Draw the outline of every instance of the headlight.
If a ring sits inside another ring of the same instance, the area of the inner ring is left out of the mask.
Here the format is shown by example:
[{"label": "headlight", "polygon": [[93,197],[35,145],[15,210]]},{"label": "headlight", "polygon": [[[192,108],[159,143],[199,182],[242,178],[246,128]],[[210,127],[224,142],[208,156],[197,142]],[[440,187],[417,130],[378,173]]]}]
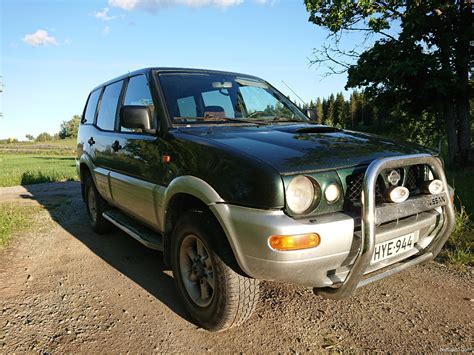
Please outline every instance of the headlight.
[{"label": "headlight", "polygon": [[312,180],[307,177],[300,175],[298,175],[291,180],[286,191],[286,198],[287,206],[293,213],[297,214],[301,214],[305,212],[313,205],[315,201],[319,200],[320,196],[320,188]]},{"label": "headlight", "polygon": [[324,192],[325,197],[328,203],[332,203],[336,202],[339,198],[341,193],[340,194],[340,189],[337,183],[330,183],[326,188]]}]

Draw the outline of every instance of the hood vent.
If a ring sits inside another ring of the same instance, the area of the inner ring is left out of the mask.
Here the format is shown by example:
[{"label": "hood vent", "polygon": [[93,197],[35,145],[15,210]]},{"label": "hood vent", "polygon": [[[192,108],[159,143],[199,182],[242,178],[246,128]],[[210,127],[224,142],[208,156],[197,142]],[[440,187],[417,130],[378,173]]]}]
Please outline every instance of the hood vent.
[{"label": "hood vent", "polygon": [[301,128],[296,131],[298,133],[304,133],[308,134],[313,133],[329,133],[338,132],[342,130],[340,129],[335,127],[325,126],[310,126],[312,127],[307,127]]}]

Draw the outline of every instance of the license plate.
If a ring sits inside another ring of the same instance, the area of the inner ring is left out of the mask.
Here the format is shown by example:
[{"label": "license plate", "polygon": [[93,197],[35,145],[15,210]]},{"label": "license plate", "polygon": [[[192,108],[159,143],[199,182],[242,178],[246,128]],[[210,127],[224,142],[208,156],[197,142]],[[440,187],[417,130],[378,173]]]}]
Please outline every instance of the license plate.
[{"label": "license plate", "polygon": [[376,244],[374,248],[374,253],[371,262],[373,264],[381,261],[398,255],[408,251],[414,248],[415,241],[415,233],[411,233],[397,238],[395,238],[382,243]]}]

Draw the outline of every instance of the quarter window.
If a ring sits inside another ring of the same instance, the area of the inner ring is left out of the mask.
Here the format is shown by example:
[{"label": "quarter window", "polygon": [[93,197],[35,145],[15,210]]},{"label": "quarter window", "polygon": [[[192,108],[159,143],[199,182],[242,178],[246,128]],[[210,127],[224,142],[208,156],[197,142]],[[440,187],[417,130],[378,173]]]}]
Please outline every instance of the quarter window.
[{"label": "quarter window", "polygon": [[120,81],[113,84],[107,86],[104,91],[101,102],[98,116],[97,121],[97,126],[104,130],[114,131],[115,123],[118,102],[120,95],[123,81]]},{"label": "quarter window", "polygon": [[82,121],[83,124],[92,124],[94,120],[98,101],[99,99],[101,90],[99,89],[91,93],[89,97]]}]

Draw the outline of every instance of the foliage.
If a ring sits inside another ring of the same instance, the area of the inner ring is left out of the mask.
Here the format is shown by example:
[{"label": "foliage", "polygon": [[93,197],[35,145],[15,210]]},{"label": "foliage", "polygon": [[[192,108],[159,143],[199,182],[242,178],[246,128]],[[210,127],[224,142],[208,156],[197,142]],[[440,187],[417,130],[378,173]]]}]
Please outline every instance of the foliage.
[{"label": "foliage", "polygon": [[34,141],[35,139],[35,137],[34,136],[30,134],[26,134],[25,137],[26,139],[27,137],[28,141]]},{"label": "foliage", "polygon": [[[330,45],[326,44],[316,51],[314,62],[328,65],[328,73],[339,73],[348,71],[347,87],[365,88],[364,93],[366,97],[387,111],[400,113],[404,124],[414,124],[421,118],[429,128],[447,136],[450,151],[449,160],[468,161],[471,148],[471,120],[469,98],[472,98],[472,86],[469,82],[469,67],[472,61],[469,51],[469,42],[473,35],[471,4],[469,0],[447,0],[406,1],[398,0],[381,1],[373,0],[304,0],[310,16],[309,21],[328,29]],[[355,31],[374,36],[373,47],[366,46],[366,51],[346,50],[340,48],[341,37]]]},{"label": "foliage", "polygon": [[47,132],[43,132],[38,135],[35,140],[37,142],[45,142],[53,140],[53,136],[52,136],[48,133]]},{"label": "foliage", "polygon": [[448,240],[440,257],[448,262],[452,264],[474,266],[474,227],[469,214],[467,214],[465,207],[461,205],[461,207],[456,209],[456,222],[454,231]]},{"label": "foliage", "polygon": [[81,119],[81,116],[77,115],[75,115],[68,121],[63,121],[60,127],[59,136],[62,139],[69,138],[73,138],[77,137],[78,130]]}]

